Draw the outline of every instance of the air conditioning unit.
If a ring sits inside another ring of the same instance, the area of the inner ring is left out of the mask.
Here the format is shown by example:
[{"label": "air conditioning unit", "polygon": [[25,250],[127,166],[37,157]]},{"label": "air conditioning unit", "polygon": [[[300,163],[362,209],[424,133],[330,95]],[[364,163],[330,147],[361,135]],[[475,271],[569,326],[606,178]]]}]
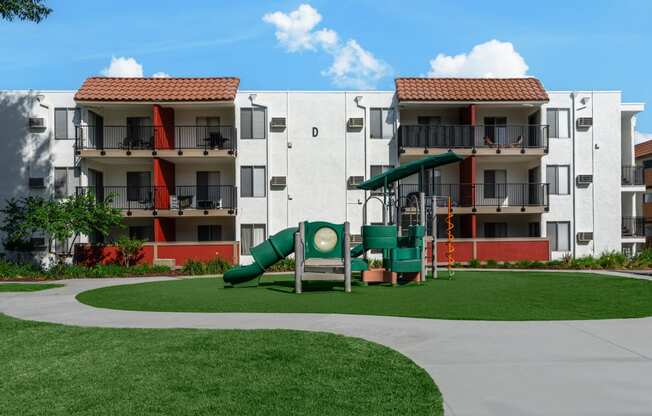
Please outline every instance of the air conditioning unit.
[{"label": "air conditioning unit", "polygon": [[578,243],[587,243],[593,240],[593,232],[578,232],[576,237]]},{"label": "air conditioning unit", "polygon": [[576,178],[576,182],[577,186],[585,187],[591,184],[593,180],[593,175],[578,175]]},{"label": "air conditioning unit", "polygon": [[362,118],[349,118],[347,124],[348,128],[353,129],[360,129],[364,127],[364,119]]},{"label": "air conditioning unit", "polygon": [[178,210],[179,209],[179,205],[177,196],[175,195],[170,195],[169,206],[170,204],[170,209],[174,210]]},{"label": "air conditioning unit", "polygon": [[576,124],[578,129],[586,129],[590,128],[593,124],[593,118],[591,117],[581,117],[577,119]]},{"label": "air conditioning unit", "polygon": [[45,128],[45,119],[41,117],[29,117],[28,122],[28,127],[31,129],[41,129]]},{"label": "air conditioning unit", "polygon": [[287,180],[286,176],[274,176],[271,178],[270,185],[272,187],[279,188],[283,188],[287,186]]},{"label": "air conditioning unit", "polygon": [[29,178],[29,180],[28,185],[30,189],[41,189],[45,188],[45,184],[44,179],[43,177],[37,177],[33,178]]},{"label": "air conditioning unit", "polygon": [[347,185],[348,189],[357,189],[357,186],[363,182],[364,182],[364,176],[350,176],[347,181]]},{"label": "air conditioning unit", "polygon": [[286,118],[284,117],[272,117],[271,120],[270,124],[270,128],[276,130],[284,130],[286,127]]}]

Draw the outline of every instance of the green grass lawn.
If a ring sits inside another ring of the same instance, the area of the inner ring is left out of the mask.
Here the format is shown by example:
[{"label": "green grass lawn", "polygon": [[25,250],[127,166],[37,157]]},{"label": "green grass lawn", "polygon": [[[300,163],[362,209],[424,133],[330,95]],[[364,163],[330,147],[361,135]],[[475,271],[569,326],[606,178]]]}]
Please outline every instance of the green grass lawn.
[{"label": "green grass lawn", "polygon": [[0,314],[0,415],[11,415],[319,415],[443,415],[441,395],[427,373],[401,354],[382,346],[358,339],[323,333],[277,330],[158,330],[82,328],[17,320]]},{"label": "green grass lawn", "polygon": [[0,285],[0,292],[26,292],[37,291],[54,288],[63,287],[63,285],[57,284],[33,284],[11,283],[4,283]]},{"label": "green grass lawn", "polygon": [[387,286],[354,286],[352,294],[343,293],[341,285],[321,282],[304,282],[304,294],[293,294],[293,281],[291,276],[264,276],[261,286],[253,288],[223,288],[223,281],[217,278],[181,280],[109,287],[78,294],[78,300],[89,305],[106,308],[151,311],[216,312],[296,312],[361,314],[450,319],[504,320],[559,320],[639,317],[652,315],[652,281],[577,273],[457,271],[453,280],[429,280],[421,286],[411,284],[394,288]]}]

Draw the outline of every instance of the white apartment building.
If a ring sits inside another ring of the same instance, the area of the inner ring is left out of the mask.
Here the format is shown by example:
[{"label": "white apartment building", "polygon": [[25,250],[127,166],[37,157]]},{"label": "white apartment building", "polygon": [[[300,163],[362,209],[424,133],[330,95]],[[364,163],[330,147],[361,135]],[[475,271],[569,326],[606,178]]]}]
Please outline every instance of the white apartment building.
[{"label": "white apartment building", "polygon": [[[363,205],[371,193],[357,189],[354,185],[389,168],[431,155],[454,151],[465,160],[404,180],[399,186],[401,222],[410,221],[409,195],[417,191],[452,199],[457,260],[545,260],[565,255],[582,256],[616,250],[634,253],[646,242],[641,228],[642,174],[635,166],[633,138],[637,113],[644,110],[644,104],[622,102],[619,91],[546,91],[535,78],[498,79],[398,78],[395,91],[240,91],[238,78],[88,78],[78,91],[0,91],[0,138],[3,144],[0,190],[0,200],[32,194],[59,198],[78,192],[89,192],[100,198],[111,196],[113,205],[123,211],[125,227],[114,231],[109,240],[122,233],[149,240],[145,260],[172,259],[180,266],[188,258],[210,258],[218,255],[236,262],[249,262],[248,250],[267,236],[305,220],[350,221],[353,233],[358,235],[363,219]],[[381,204],[372,199],[367,205],[367,223],[382,222]],[[436,210],[442,219],[447,209],[440,205]],[[99,236],[89,236],[86,241],[99,242]]]}]

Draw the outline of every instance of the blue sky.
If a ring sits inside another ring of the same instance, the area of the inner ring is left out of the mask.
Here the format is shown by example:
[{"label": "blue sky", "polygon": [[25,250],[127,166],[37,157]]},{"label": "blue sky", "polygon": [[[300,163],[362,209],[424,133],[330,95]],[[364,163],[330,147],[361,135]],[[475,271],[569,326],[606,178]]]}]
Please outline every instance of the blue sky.
[{"label": "blue sky", "polygon": [[652,97],[650,41],[652,37],[652,1],[558,1],[534,2],[512,1],[343,1],[162,1],[104,1],[50,0],[48,4],[55,12],[41,24],[0,22],[0,89],[76,89],[86,76],[97,75],[110,66],[112,57],[133,58],[124,62],[129,68],[141,66],[145,77],[160,72],[174,76],[204,76],[231,75],[240,77],[242,89],[312,89],[371,88],[392,89],[394,76],[445,75],[484,75],[488,73],[522,73],[540,78],[548,89],[622,89],[625,101],[645,101],[651,110],[639,116],[639,131],[652,132]]}]

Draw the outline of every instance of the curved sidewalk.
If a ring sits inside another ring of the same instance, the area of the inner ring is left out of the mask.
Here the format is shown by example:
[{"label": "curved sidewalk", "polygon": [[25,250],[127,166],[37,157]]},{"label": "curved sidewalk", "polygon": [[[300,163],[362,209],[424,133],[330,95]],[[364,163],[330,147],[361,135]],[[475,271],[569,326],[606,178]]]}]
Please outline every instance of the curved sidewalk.
[{"label": "curved sidewalk", "polygon": [[319,314],[180,313],[119,311],[95,308],[78,303],[74,296],[83,291],[106,286],[171,279],[167,278],[136,278],[132,279],[91,279],[62,281],[65,287],[36,292],[0,293],[0,312],[21,319],[82,326],[140,328],[187,328],[238,329],[279,328],[330,332],[367,339],[390,347],[406,355],[429,372],[444,394],[447,415],[461,416],[466,415],[650,415],[652,401],[652,318],[590,321],[513,322],[456,321],[353,315]]}]

